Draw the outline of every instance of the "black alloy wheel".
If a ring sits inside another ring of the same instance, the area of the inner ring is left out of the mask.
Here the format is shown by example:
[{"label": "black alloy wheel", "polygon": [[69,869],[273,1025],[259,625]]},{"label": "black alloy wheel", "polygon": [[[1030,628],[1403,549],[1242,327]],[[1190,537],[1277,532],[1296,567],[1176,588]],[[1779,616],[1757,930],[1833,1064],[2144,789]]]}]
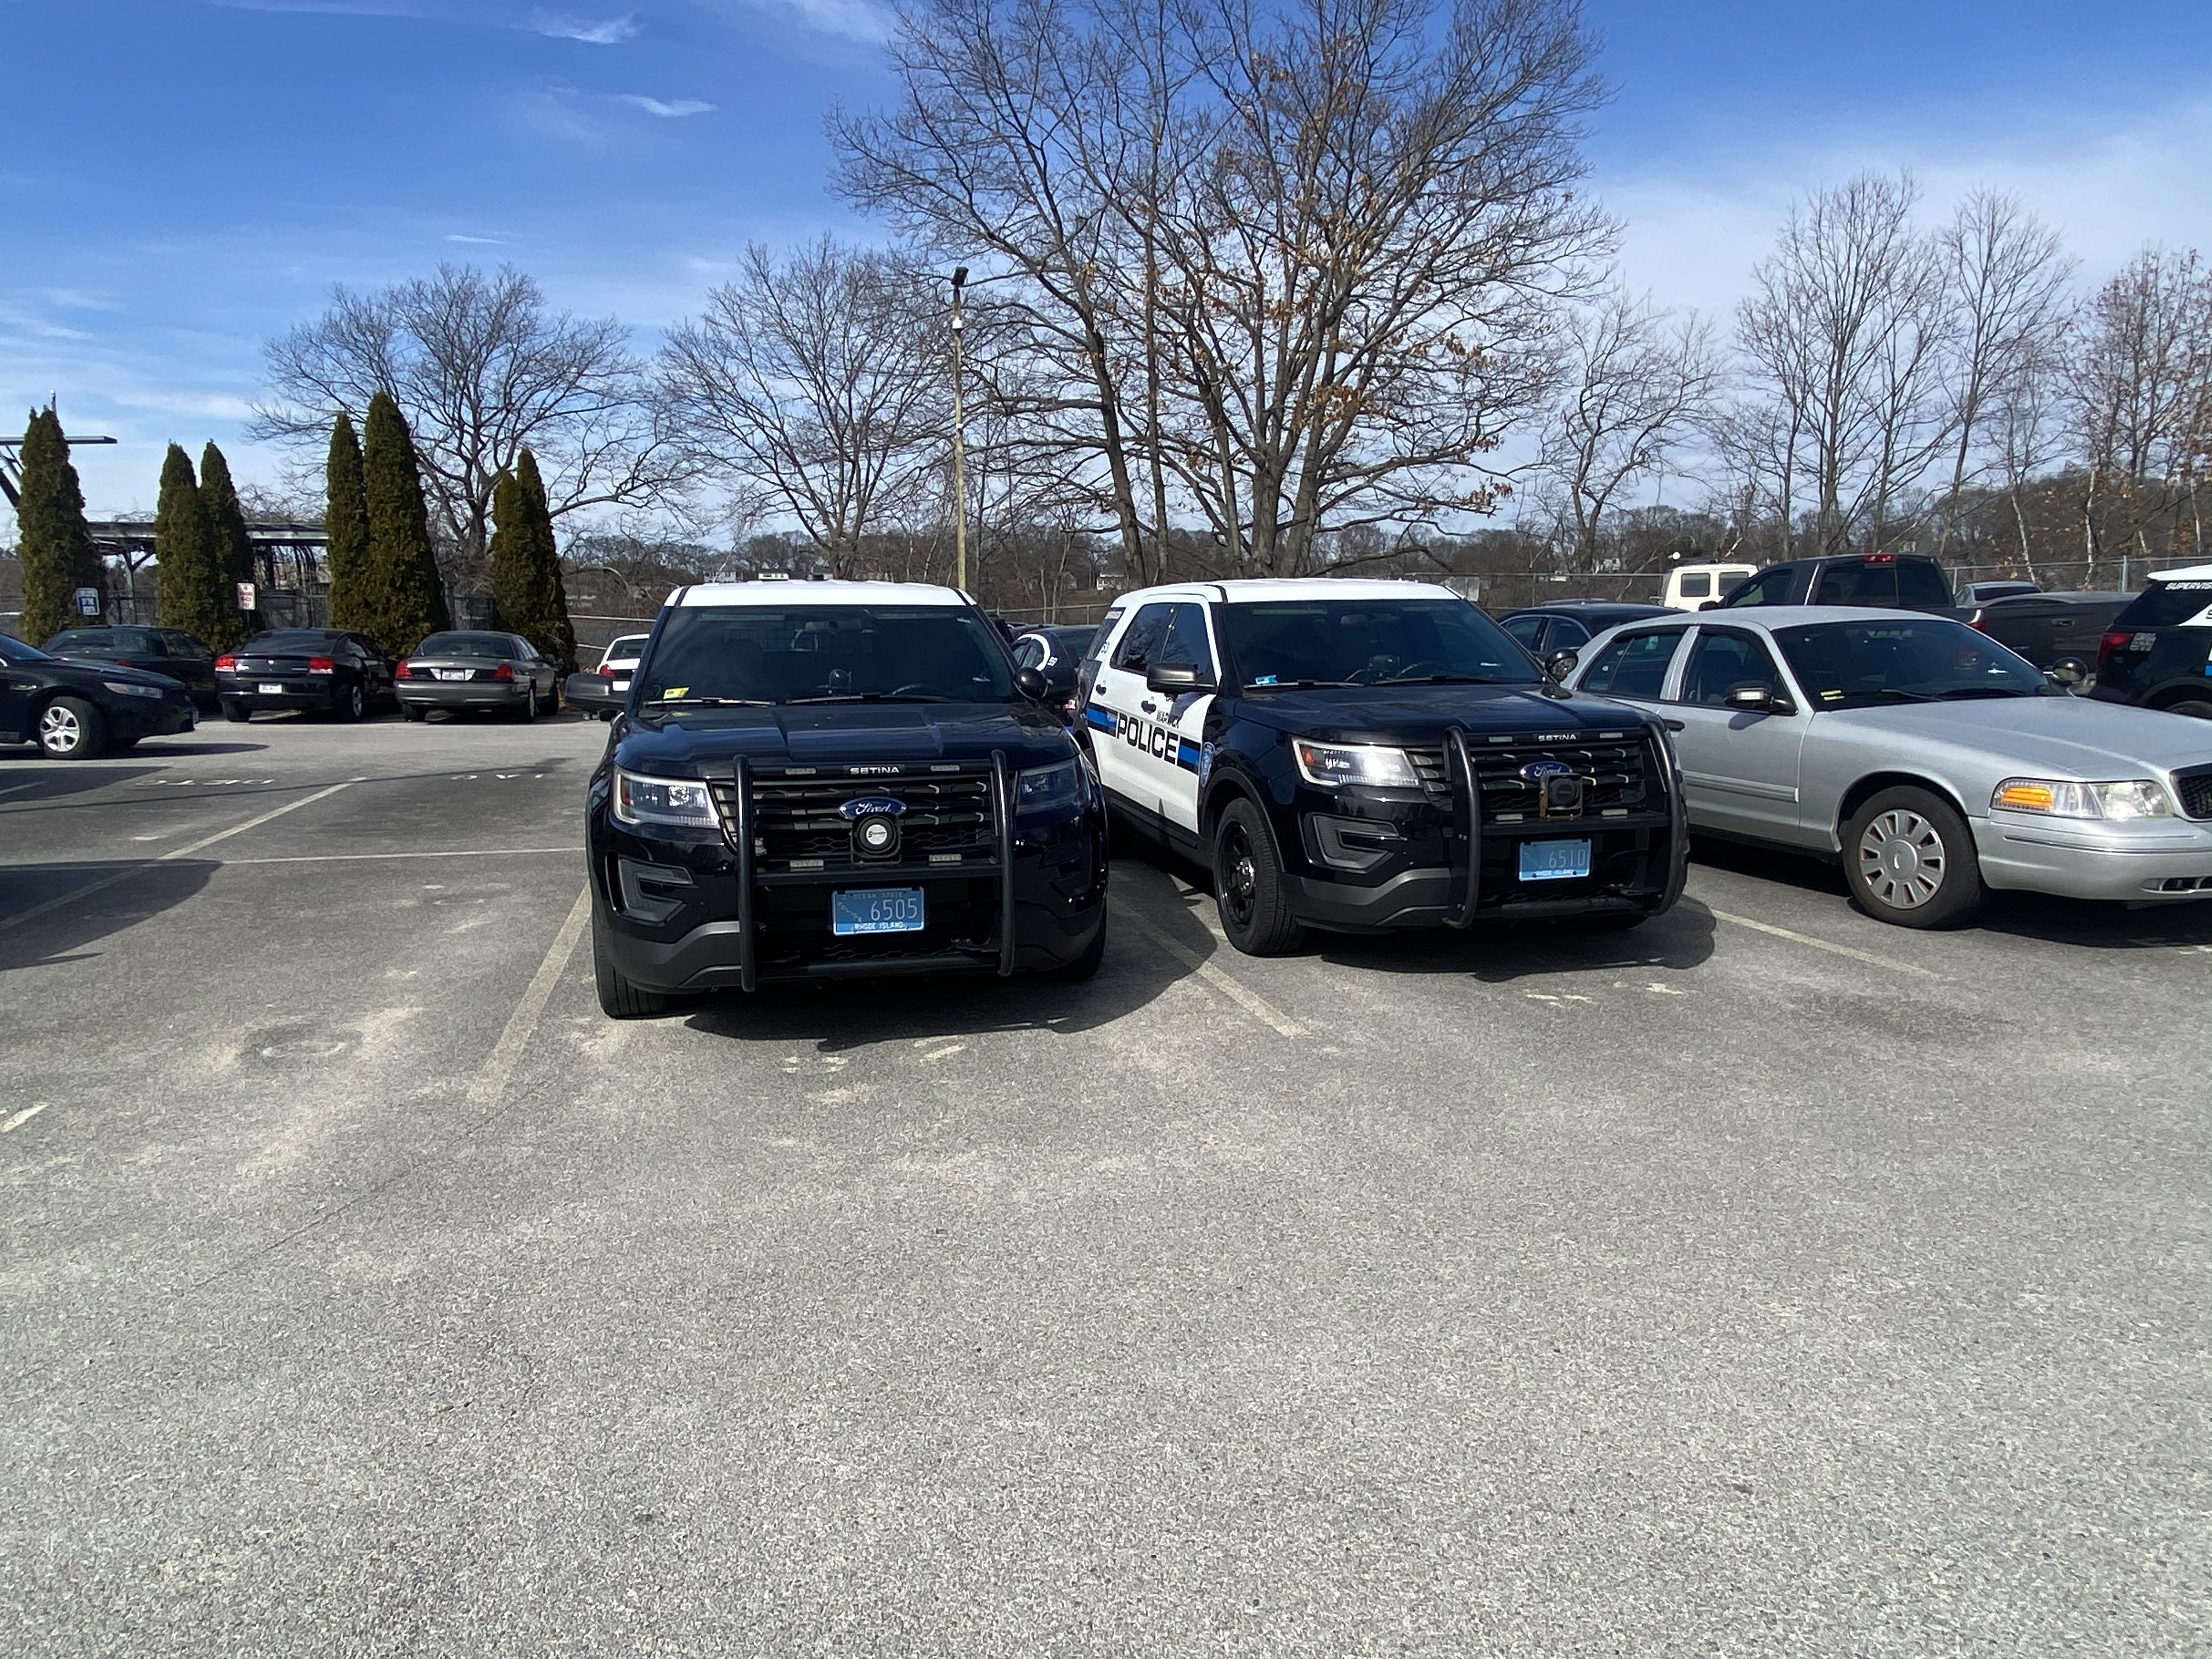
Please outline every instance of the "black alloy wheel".
[{"label": "black alloy wheel", "polygon": [[1970,919],[1983,906],[1986,895],[1970,829],[1955,807],[1930,791],[1907,787],[1882,790],[1861,805],[1845,826],[1842,842],[1846,878],[1854,900],[1875,920],[1919,930],[1954,926]]},{"label": "black alloy wheel", "polygon": [[58,760],[85,759],[99,754],[106,743],[106,723],[98,708],[81,698],[66,695],[52,700],[40,713],[35,726],[38,744],[47,757]]},{"label": "black alloy wheel", "polygon": [[1226,806],[1216,827],[1212,862],[1218,912],[1225,936],[1241,953],[1260,957],[1279,955],[1296,949],[1303,940],[1304,930],[1291,911],[1284,888],[1283,873],[1263,820],[1249,801],[1239,799]]},{"label": "black alloy wheel", "polygon": [[357,680],[335,695],[333,702],[333,712],[341,721],[353,723],[360,721],[365,714],[367,702],[366,694],[361,684]]}]

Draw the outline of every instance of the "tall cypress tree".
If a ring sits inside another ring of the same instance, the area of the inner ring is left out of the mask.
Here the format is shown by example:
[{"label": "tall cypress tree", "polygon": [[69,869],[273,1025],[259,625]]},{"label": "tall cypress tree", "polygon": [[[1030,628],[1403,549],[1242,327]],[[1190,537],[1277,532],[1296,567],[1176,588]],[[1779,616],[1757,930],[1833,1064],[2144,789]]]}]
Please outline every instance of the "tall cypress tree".
[{"label": "tall cypress tree", "polygon": [[190,459],[181,446],[169,445],[161,472],[155,524],[159,620],[163,626],[190,632],[213,645],[225,625],[208,516]]},{"label": "tall cypress tree", "polygon": [[36,645],[76,621],[72,594],[78,586],[103,587],[103,568],[86,527],[82,489],[57,413],[50,410],[33,411],[20,452],[21,485],[18,511],[18,550],[24,599],[20,623],[23,639]]},{"label": "tall cypress tree", "polygon": [[325,556],[329,574],[328,625],[333,629],[378,635],[379,628],[371,598],[369,535],[362,453],[349,417],[341,411],[334,422],[326,467]]},{"label": "tall cypress tree", "polygon": [[491,577],[495,606],[501,628],[522,635],[567,672],[575,671],[575,641],[561,574],[555,536],[543,483],[532,451],[522,449],[514,474],[501,474],[494,493],[495,530],[491,544]]},{"label": "tall cypress tree", "polygon": [[386,650],[400,655],[412,651],[425,635],[452,625],[430,539],[417,458],[404,417],[390,396],[380,392],[372,398],[365,422],[363,465],[370,547],[370,568],[379,629],[374,637]]},{"label": "tall cypress tree", "polygon": [[209,551],[217,604],[216,630],[202,636],[220,651],[238,646],[259,628],[259,616],[240,612],[236,602],[238,584],[255,580],[253,551],[243,511],[224,455],[211,441],[204,448],[199,478],[200,500],[207,520]]}]

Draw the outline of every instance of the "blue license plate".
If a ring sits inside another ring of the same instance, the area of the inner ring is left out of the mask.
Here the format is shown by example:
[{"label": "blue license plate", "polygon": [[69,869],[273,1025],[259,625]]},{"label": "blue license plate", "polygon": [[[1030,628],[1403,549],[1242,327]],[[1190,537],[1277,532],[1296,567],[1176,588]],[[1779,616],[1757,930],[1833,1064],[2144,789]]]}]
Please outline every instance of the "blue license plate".
[{"label": "blue license plate", "polygon": [[1519,878],[1525,882],[1583,878],[1589,875],[1592,842],[1587,839],[1536,842],[1523,842],[1519,848]]},{"label": "blue license plate", "polygon": [[920,931],[925,927],[924,892],[919,888],[837,890],[832,893],[832,928],[834,935],[842,936]]}]

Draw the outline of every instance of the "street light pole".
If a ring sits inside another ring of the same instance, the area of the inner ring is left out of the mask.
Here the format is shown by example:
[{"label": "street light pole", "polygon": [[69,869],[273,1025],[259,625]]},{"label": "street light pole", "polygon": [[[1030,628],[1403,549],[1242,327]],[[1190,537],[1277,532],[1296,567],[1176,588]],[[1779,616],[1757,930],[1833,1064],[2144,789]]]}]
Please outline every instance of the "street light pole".
[{"label": "street light pole", "polygon": [[963,321],[961,301],[969,269],[962,265],[952,272],[951,357],[953,384],[953,472],[955,524],[955,586],[964,592],[967,583],[964,481],[964,418],[963,362]]}]

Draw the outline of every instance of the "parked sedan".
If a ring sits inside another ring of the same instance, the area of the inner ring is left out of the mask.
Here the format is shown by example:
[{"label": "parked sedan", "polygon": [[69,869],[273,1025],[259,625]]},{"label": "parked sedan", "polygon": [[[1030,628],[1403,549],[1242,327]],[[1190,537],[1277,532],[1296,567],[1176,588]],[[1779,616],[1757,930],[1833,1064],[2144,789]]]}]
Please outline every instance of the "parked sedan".
[{"label": "parked sedan", "polygon": [[188,687],[201,708],[210,712],[217,706],[217,690],[214,669],[215,650],[196,636],[178,629],[133,625],[75,628],[63,630],[46,641],[43,649],[53,656],[111,662],[179,681]]},{"label": "parked sedan", "polygon": [[52,759],[82,759],[131,746],[143,738],[191,732],[198,712],[189,690],[176,680],[118,665],[53,656],[15,639],[0,635],[0,744],[34,743]]},{"label": "parked sedan", "polygon": [[1924,928],[1966,920],[1992,887],[2146,903],[2212,896],[2212,727],[2071,696],[2007,647],[1954,619],[1856,607],[1773,607],[1622,626],[1597,640],[1571,677],[1575,687],[1661,712],[1673,732],[1693,830],[1841,859],[1854,899],[1878,920]]},{"label": "parked sedan", "polygon": [[216,680],[226,720],[243,723],[264,710],[305,710],[325,713],[348,722],[361,720],[371,702],[391,693],[392,678],[387,660],[374,643],[360,635],[330,629],[285,629],[265,632],[215,659]]},{"label": "parked sedan", "polygon": [[407,720],[423,720],[433,709],[457,715],[471,711],[501,713],[528,721],[559,708],[559,668],[520,636],[498,631],[452,631],[428,635],[397,668],[395,684],[402,714]]}]

